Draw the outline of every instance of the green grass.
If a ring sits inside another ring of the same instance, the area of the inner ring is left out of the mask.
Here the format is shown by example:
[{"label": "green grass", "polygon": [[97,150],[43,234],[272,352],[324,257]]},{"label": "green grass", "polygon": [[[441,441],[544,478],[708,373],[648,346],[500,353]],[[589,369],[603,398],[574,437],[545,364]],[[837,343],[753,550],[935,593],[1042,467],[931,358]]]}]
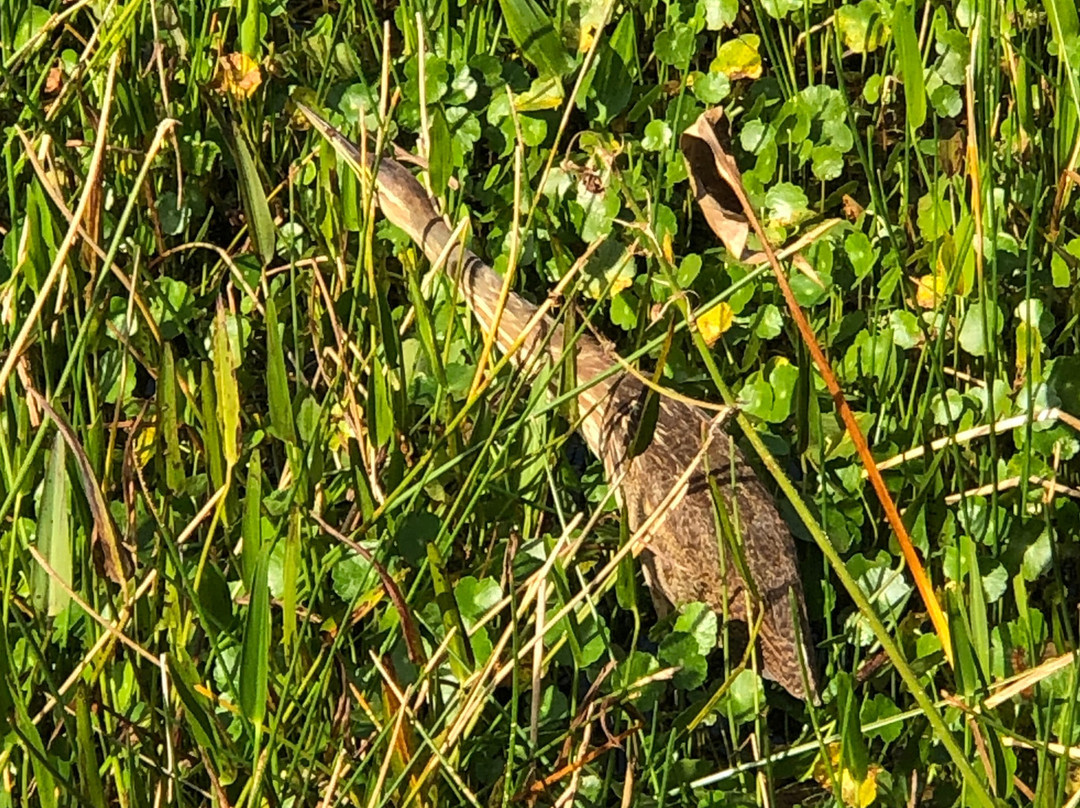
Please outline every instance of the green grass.
[{"label": "green grass", "polygon": [[[1077,648],[1080,409],[1080,24],[1069,0],[838,4],[793,2],[500,2],[308,5],[97,2],[36,6],[0,0],[0,525],[4,612],[0,627],[0,805],[775,805],[852,803],[858,780],[879,805],[1064,805],[1075,792],[1077,667],[1069,660],[1000,698],[1000,683]],[[756,461],[797,538],[824,687],[822,706],[806,706],[759,677],[732,630],[695,605],[659,624],[635,564],[612,560],[626,536],[600,464],[572,433],[577,416],[563,367],[545,370],[557,396],[492,353],[448,280],[370,206],[370,193],[290,111],[297,91],[355,138],[372,132],[430,161],[423,176],[454,223],[468,217],[472,247],[537,302],[573,270],[555,310],[571,327],[597,330],[643,371],[698,400],[739,402],[737,437]],[[746,191],[774,247],[783,247],[830,218],[842,219],[783,266],[877,460],[925,450],[882,472],[950,623],[950,666],[862,464],[767,265],[738,264],[708,228],[691,195],[679,137],[705,108],[723,106]]]}]

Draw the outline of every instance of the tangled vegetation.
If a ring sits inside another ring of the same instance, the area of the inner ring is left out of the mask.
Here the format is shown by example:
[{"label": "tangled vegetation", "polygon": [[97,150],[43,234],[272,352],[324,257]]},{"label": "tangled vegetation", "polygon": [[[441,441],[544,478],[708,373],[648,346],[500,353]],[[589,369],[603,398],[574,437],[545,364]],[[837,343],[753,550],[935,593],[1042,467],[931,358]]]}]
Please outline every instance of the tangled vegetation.
[{"label": "tangled vegetation", "polygon": [[[830,0],[401,0],[387,4],[90,0],[42,5],[0,0],[0,520],[4,578],[0,649],[0,806],[662,805],[1075,805],[1079,511],[1080,387],[1080,26],[1073,0]],[[728,388],[742,420],[731,430],[760,470],[796,538],[823,688],[821,705],[801,703],[762,678],[734,627],[697,603],[659,621],[631,558],[607,564],[627,538],[601,465],[574,433],[573,396],[526,379],[492,351],[447,278],[371,205],[371,192],[289,106],[298,93],[358,141],[369,135],[419,157],[419,175],[479,254],[535,302],[574,272],[554,303],[567,324],[593,330],[643,371],[687,397],[721,403]],[[785,273],[867,439],[924,570],[912,570],[769,265],[717,238],[698,208],[679,141],[704,111],[720,107],[744,188]],[[921,579],[944,617],[937,627],[916,582]]]}]

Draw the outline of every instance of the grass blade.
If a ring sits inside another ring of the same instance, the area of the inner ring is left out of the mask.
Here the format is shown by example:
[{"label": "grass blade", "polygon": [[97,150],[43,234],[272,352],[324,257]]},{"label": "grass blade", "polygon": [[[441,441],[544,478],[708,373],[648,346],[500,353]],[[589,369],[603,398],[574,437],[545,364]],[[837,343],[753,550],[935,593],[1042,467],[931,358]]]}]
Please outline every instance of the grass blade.
[{"label": "grass blade", "polygon": [[165,461],[166,480],[169,490],[178,491],[184,486],[185,478],[179,444],[177,380],[174,356],[171,345],[167,342],[163,347],[162,361],[158,379],[158,407],[161,420],[161,430],[165,443]]},{"label": "grass blade", "polygon": [[243,579],[248,592],[251,593],[256,568],[263,551],[261,527],[262,481],[261,456],[259,451],[256,449],[251,452],[246,483],[242,529],[242,539],[241,560]]},{"label": "grass blade", "polygon": [[298,584],[300,561],[300,533],[301,523],[299,510],[294,509],[290,516],[283,561],[282,626],[282,641],[286,648],[290,648],[296,633],[298,594]]},{"label": "grass blade", "polygon": [[269,553],[261,552],[252,577],[251,597],[244,630],[238,674],[239,681],[238,690],[240,707],[245,716],[258,727],[264,718],[268,686],[268,673],[271,627],[270,623],[268,573]]},{"label": "grass blade", "polygon": [[231,121],[228,130],[228,143],[232,148],[240,178],[239,192],[249,226],[251,238],[256,252],[264,264],[269,262],[274,256],[276,248],[276,231],[270,211],[268,201],[252,154],[247,145],[243,132],[235,121]]},{"label": "grass blade", "polygon": [[215,489],[219,489],[224,485],[225,473],[223,462],[223,451],[217,412],[217,396],[215,392],[213,364],[203,363],[201,370],[200,386],[203,427],[203,442],[210,480]]},{"label": "grass blade", "polygon": [[267,363],[266,378],[271,428],[278,437],[288,443],[296,443],[296,437],[291,398],[288,387],[288,380],[275,303],[272,298],[267,297],[265,308],[265,313],[267,332]]},{"label": "grass blade", "polygon": [[[36,535],[37,548],[63,583],[72,586],[72,542],[70,518],[70,485],[66,469],[66,445],[61,433],[57,431],[49,458],[42,496]],[[35,607],[46,612],[50,617],[60,614],[70,603],[70,595],[42,567],[35,565],[33,580],[33,596]]]},{"label": "grass blade", "polygon": [[560,77],[572,70],[573,62],[550,16],[533,0],[499,0],[510,36],[521,49],[524,57],[538,68],[544,77]]},{"label": "grass blade", "polygon": [[107,804],[104,785],[100,776],[98,757],[93,737],[93,732],[86,685],[82,684],[75,701],[76,723],[76,734],[78,745],[79,770],[85,791],[89,797],[91,805],[95,808],[104,808]]},{"label": "grass blade", "polygon": [[912,133],[920,128],[926,120],[926,96],[922,60],[911,10],[905,2],[899,2],[894,9],[893,24],[894,36],[901,76],[904,86],[907,120]]},{"label": "grass blade", "polygon": [[228,468],[231,469],[239,460],[239,442],[240,428],[238,387],[235,372],[238,362],[228,331],[224,303],[219,298],[213,331],[212,354],[217,405],[217,415],[220,431],[222,452]]}]

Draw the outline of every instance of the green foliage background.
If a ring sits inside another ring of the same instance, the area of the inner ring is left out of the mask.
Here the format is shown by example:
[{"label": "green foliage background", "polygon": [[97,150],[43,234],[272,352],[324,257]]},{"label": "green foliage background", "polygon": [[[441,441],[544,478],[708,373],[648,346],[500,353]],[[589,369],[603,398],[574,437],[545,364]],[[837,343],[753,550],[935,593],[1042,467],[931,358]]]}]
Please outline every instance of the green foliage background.
[{"label": "green foliage background", "polygon": [[[301,91],[353,137],[376,132],[429,161],[423,176],[452,219],[469,218],[471,244],[526,297],[541,301],[591,244],[601,243],[560,302],[559,317],[595,329],[650,372],[663,354],[663,383],[700,399],[720,400],[680,305],[724,325],[711,353],[744,412],[807,502],[927,690],[977,704],[995,683],[1076,648],[1080,268],[1080,25],[1070,0],[835,2],[437,0],[333,5],[100,0],[43,6],[0,1],[0,535],[4,579],[0,650],[0,805],[548,805],[716,805],[858,802],[841,784],[862,781],[879,804],[1063,803],[1076,788],[1062,749],[1076,745],[1075,664],[977,715],[938,704],[976,773],[959,771],[890,665],[877,666],[878,641],[786,501],[781,505],[798,541],[825,689],[821,707],[800,704],[744,666],[729,628],[697,604],[659,624],[632,564],[597,577],[622,536],[600,464],[573,438],[571,401],[502,367],[481,386],[483,338],[444,277],[430,270],[402,232],[372,214],[367,190],[290,113],[288,97]],[[678,142],[683,129],[716,104],[730,123],[731,148],[772,242],[783,246],[828,218],[841,220],[787,265],[796,291],[879,458],[927,448],[886,475],[951,621],[956,667],[948,667],[853,450],[766,267],[740,263],[719,245],[695,208]],[[1002,431],[944,445],[932,442],[1004,420]],[[394,603],[378,566],[402,594]]]}]

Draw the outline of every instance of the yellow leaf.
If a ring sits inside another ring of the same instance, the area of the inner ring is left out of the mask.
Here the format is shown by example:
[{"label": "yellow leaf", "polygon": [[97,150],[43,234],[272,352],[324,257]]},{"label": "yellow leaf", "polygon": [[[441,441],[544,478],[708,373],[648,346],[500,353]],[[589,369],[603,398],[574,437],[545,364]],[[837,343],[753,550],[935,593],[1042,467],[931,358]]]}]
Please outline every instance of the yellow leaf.
[{"label": "yellow leaf", "polygon": [[731,326],[733,322],[734,313],[731,306],[726,302],[722,301],[697,318],[697,326],[707,344],[711,347]]},{"label": "yellow leaf", "polygon": [[335,403],[331,408],[331,414],[330,418],[332,431],[329,441],[330,450],[335,451],[347,449],[349,441],[358,439],[348,417],[345,407],[339,403]]},{"label": "yellow leaf", "polygon": [[916,304],[920,307],[926,309],[934,309],[944,299],[947,289],[947,281],[943,273],[939,271],[934,273],[911,279],[916,283]]},{"label": "yellow leaf", "polygon": [[142,469],[152,460],[156,453],[155,445],[156,433],[156,428],[153,426],[146,426],[138,432],[134,439],[133,449],[135,458],[139,468]]},{"label": "yellow leaf", "polygon": [[833,782],[830,777],[830,771],[840,777],[840,791],[843,802],[849,808],[867,808],[875,801],[877,792],[876,779],[882,770],[881,766],[874,764],[868,765],[866,777],[863,781],[856,780],[851,771],[844,768],[841,763],[841,744],[833,743],[828,748],[830,766],[826,766],[824,759],[819,756],[813,767],[812,776],[826,790],[833,791]]},{"label": "yellow leaf", "polygon": [[662,243],[662,249],[664,257],[668,264],[674,264],[673,243],[670,232],[665,231]]},{"label": "yellow leaf", "polygon": [[760,38],[754,34],[745,34],[719,45],[717,54],[710,67],[710,72],[722,72],[732,81],[744,78],[757,79],[762,75],[762,60],[759,52]]},{"label": "yellow leaf", "polygon": [[534,112],[559,108],[563,102],[564,90],[560,80],[556,75],[534,79],[528,91],[520,95],[514,97],[514,108],[520,112]]},{"label": "yellow leaf", "polygon": [[577,6],[578,19],[576,32],[572,24],[568,26],[569,30],[565,32],[569,44],[576,40],[576,48],[579,53],[584,54],[592,48],[607,16],[609,0],[583,0]]},{"label": "yellow leaf", "polygon": [[218,62],[212,86],[220,92],[229,94],[238,99],[249,98],[261,84],[261,72],[258,64],[247,54],[238,52],[220,56]]}]

